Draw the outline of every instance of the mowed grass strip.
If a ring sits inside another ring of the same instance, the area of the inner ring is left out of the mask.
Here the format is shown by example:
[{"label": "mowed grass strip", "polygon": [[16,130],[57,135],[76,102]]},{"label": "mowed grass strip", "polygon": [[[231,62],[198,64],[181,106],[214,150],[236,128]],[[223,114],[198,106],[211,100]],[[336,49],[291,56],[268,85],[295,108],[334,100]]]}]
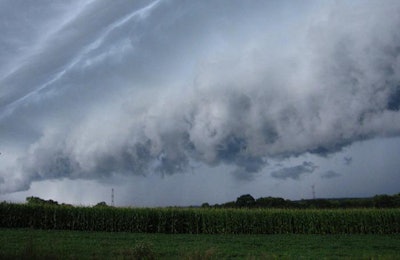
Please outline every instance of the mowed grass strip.
[{"label": "mowed grass strip", "polygon": [[118,259],[135,258],[138,253],[137,249],[138,245],[149,245],[149,252],[145,250],[145,254],[149,254],[156,259],[228,259],[237,258],[241,259],[262,258],[301,258],[310,259],[335,258],[396,259],[400,250],[400,235],[307,235],[291,234],[269,235],[228,235],[162,234],[126,233],[67,231],[20,229],[0,229],[0,259],[13,259],[17,258],[34,259],[50,258],[55,259]]}]

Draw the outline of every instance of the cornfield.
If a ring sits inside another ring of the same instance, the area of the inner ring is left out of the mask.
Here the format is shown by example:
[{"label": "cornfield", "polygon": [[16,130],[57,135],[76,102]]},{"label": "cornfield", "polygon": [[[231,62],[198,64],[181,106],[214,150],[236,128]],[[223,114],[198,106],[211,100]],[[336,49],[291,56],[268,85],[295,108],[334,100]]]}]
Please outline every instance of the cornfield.
[{"label": "cornfield", "polygon": [[400,209],[352,209],[318,210],[306,209],[299,210],[293,209],[245,209],[181,208],[123,208],[103,207],[99,208],[18,204],[0,203],[0,228],[25,228],[92,231],[154,233],[227,234],[283,234],[287,233],[296,234],[389,234],[400,233]]}]

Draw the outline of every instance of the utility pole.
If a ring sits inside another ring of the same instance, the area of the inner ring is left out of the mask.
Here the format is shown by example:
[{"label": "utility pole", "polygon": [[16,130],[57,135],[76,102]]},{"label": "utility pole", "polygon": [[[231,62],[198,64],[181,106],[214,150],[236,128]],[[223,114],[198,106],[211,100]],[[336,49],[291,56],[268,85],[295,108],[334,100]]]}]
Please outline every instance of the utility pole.
[{"label": "utility pole", "polygon": [[111,196],[111,206],[114,206],[114,190],[112,187]]},{"label": "utility pole", "polygon": [[314,184],[310,187],[312,187],[312,192],[313,200],[317,199],[316,198],[315,188],[315,184]]}]

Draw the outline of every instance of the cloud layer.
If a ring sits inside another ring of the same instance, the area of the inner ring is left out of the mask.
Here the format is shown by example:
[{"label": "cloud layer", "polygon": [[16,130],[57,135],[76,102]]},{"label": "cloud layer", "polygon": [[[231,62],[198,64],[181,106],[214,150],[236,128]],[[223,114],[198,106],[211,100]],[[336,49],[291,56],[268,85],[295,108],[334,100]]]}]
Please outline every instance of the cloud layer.
[{"label": "cloud layer", "polygon": [[[264,168],[270,158],[285,158],[311,152],[325,156],[357,141],[380,136],[398,136],[400,132],[400,13],[400,3],[396,1],[341,1],[322,4],[312,1],[300,5],[293,1],[272,2],[212,1],[159,1],[117,1],[111,6],[102,1],[72,1],[67,4],[42,2],[41,10],[50,15],[44,17],[32,2],[22,13],[19,1],[4,1],[1,9],[9,16],[2,16],[0,55],[5,62],[0,66],[0,129],[3,163],[0,169],[0,193],[28,189],[32,181],[57,178],[88,179],[102,178],[116,174],[144,175],[154,171],[166,174],[188,171],[193,164],[213,166],[226,163],[237,168],[234,174],[245,179]],[[315,169],[307,164],[271,174],[278,178],[292,178]],[[30,25],[36,30],[24,31],[25,25]]]},{"label": "cloud layer", "polygon": [[318,167],[311,162],[304,161],[301,165],[299,165],[291,167],[287,167],[271,172],[271,176],[275,178],[284,180],[288,179],[299,180],[301,176],[302,175],[308,173],[313,173]]}]

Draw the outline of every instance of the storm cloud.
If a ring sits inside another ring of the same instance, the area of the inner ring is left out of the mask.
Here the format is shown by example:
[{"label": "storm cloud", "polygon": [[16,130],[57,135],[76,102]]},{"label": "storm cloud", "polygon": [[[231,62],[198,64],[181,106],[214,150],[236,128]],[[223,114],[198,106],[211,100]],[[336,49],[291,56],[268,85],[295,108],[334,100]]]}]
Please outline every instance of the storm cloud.
[{"label": "storm cloud", "polygon": [[[211,166],[226,165],[235,166],[238,179],[247,179],[264,169],[270,159],[282,159],[309,153],[328,156],[357,141],[400,135],[400,2],[395,0],[375,1],[306,1],[302,3],[295,1],[115,1],[111,4],[105,1],[45,1],[31,2],[14,0],[0,2],[0,123],[1,153],[0,192],[9,192],[28,189],[33,181],[64,178],[75,179],[94,179],[115,175],[145,175],[152,171],[167,175],[189,171],[193,164]],[[283,179],[299,179],[302,174],[314,172],[316,166],[309,161],[299,165],[271,172],[273,177]]]},{"label": "storm cloud", "polygon": [[305,161],[300,165],[299,165],[291,167],[285,167],[281,169],[271,172],[271,176],[275,178],[284,180],[288,179],[299,180],[302,174],[313,173],[318,167],[311,162],[307,162]]},{"label": "storm cloud", "polygon": [[321,178],[325,179],[329,179],[339,177],[341,176],[341,174],[331,170],[329,171],[328,171],[322,174],[321,177]]},{"label": "storm cloud", "polygon": [[346,165],[351,165],[351,164],[353,160],[353,158],[351,157],[347,157],[347,156],[343,158],[345,166]]}]

